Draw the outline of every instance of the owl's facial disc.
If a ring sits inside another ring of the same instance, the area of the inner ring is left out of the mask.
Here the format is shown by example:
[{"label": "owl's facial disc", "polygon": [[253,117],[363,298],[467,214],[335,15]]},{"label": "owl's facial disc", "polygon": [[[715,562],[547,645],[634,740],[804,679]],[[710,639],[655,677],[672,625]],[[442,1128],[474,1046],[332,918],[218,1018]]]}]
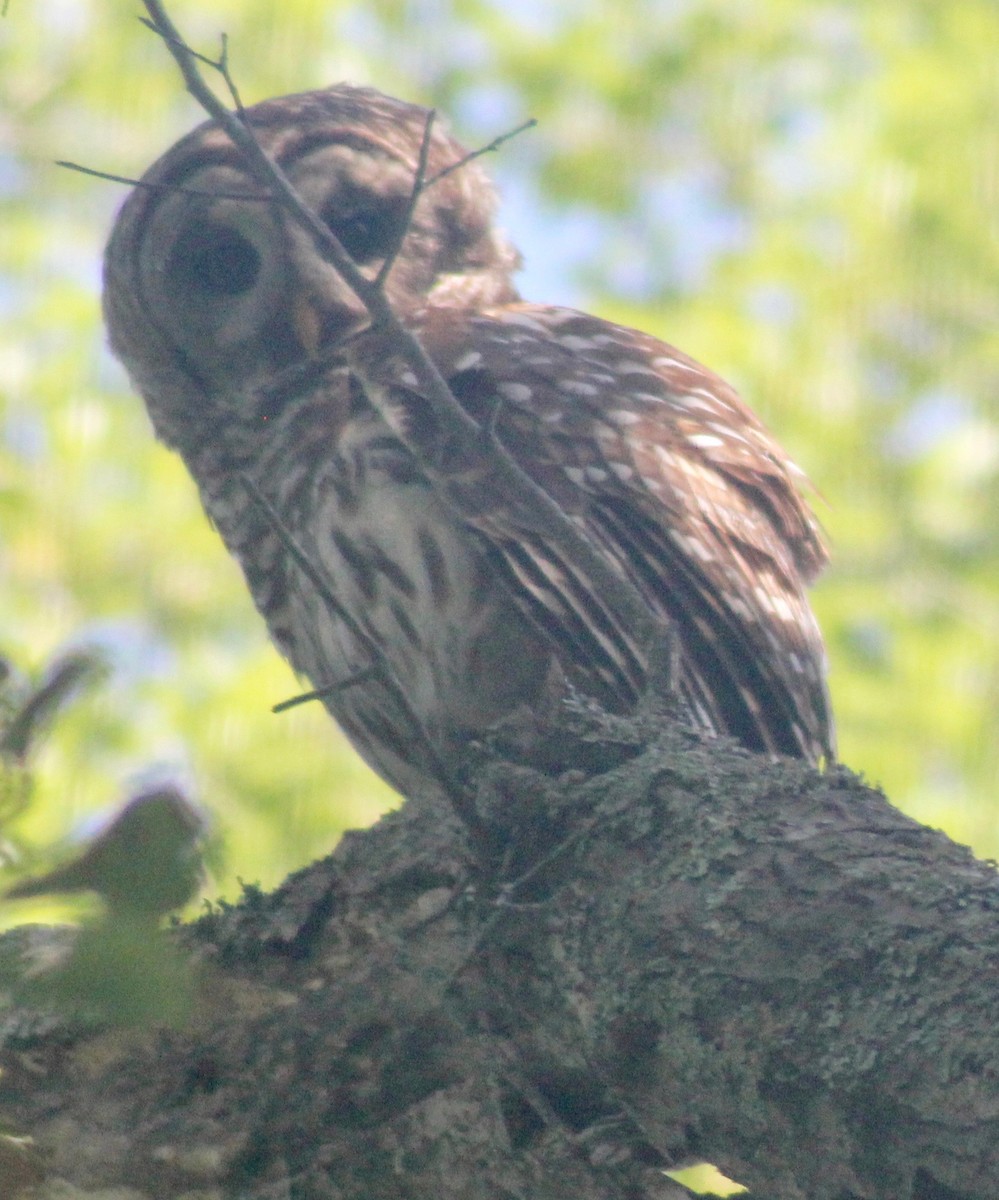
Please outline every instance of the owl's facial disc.
[{"label": "owl's facial disc", "polygon": [[[256,383],[334,346],[338,340],[367,321],[364,307],[332,268],[323,263],[311,239],[284,216],[233,158],[214,162],[208,154],[203,165],[185,170],[180,178],[166,176],[136,231],[136,281],[144,309],[179,356],[197,366],[197,377],[213,391],[235,398]],[[383,152],[332,142],[300,156],[287,170],[300,197],[334,233],[362,271],[371,278],[391,251],[406,218],[412,179],[410,170]],[[418,291],[431,286],[434,274],[412,253],[398,283]],[[420,242],[418,221],[409,241]]]},{"label": "owl's facial disc", "polygon": [[165,192],[152,208],[137,245],[137,282],[145,310],[180,356],[198,365],[198,375],[215,390],[234,393],[313,353],[319,324],[327,338],[356,323],[360,306],[344,289],[335,287],[332,294],[307,297],[310,309],[322,315],[308,323],[308,337],[302,338],[293,318],[310,286],[295,260],[293,242],[270,202],[262,199],[238,199],[243,194],[253,197],[259,190],[240,170],[216,164],[195,172],[183,179],[183,191]]}]

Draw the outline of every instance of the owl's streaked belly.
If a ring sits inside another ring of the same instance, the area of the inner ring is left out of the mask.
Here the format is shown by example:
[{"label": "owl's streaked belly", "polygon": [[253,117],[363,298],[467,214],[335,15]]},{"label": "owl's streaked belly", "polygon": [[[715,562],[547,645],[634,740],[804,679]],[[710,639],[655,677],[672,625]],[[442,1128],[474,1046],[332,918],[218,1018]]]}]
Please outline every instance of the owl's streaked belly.
[{"label": "owl's streaked belly", "polygon": [[[224,517],[216,521],[231,550],[242,560],[254,597],[279,645],[297,671],[327,693],[323,702],[371,767],[407,796],[427,784],[427,739],[438,757],[448,758],[464,738],[480,733],[536,695],[547,675],[552,654],[531,624],[518,612],[473,535],[461,525],[411,465],[407,451],[387,437],[381,422],[361,422],[345,431],[334,455],[324,457],[308,477],[298,474],[286,495],[272,498],[288,530],[321,577],[322,588],[293,562],[286,548],[277,548],[273,568],[264,578],[253,569],[262,556],[259,540],[234,535]],[[272,469],[268,477],[293,479]]]}]

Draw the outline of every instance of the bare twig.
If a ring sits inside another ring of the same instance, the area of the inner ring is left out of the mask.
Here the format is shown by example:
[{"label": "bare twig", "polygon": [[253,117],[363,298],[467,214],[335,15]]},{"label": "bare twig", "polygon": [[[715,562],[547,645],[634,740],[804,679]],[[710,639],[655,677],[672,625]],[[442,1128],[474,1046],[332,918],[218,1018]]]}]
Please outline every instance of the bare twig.
[{"label": "bare twig", "polygon": [[375,278],[375,285],[382,289],[400,252],[412,222],[418,202],[425,188],[425,179],[434,122],[436,115],[435,110],[429,110],[425,124],[418,161],[405,211],[393,243],[382,264]]},{"label": "bare twig", "polygon": [[228,35],[224,32],[220,34],[221,49],[219,59],[213,59],[195,50],[185,42],[170,21],[164,9],[159,4],[151,5],[146,5],[152,19],[138,17],[139,22],[162,38],[168,45],[178,62],[177,51],[216,71],[223,77],[238,112],[243,113],[241,101],[228,67]]},{"label": "bare twig", "polygon": [[470,162],[486,154],[497,151],[501,146],[521,133],[536,127],[538,123],[537,118],[530,118],[518,126],[496,137],[488,144],[466,154],[455,162],[447,166],[425,181],[422,190],[427,190],[442,179],[465,166]]},{"label": "bare twig", "polygon": [[221,53],[217,68],[225,81],[231,97],[241,118],[244,116],[245,110],[233,77],[229,69],[228,60],[228,35],[224,31],[221,35]]},{"label": "bare twig", "polygon": [[297,695],[272,706],[272,713],[279,714],[298,706],[316,700],[322,700],[377,677],[380,673],[379,667],[371,666],[360,670],[350,675],[343,681]]},{"label": "bare twig", "polygon": [[89,176],[113,182],[122,183],[134,188],[158,192],[165,191],[184,195],[214,199],[228,199],[272,204],[273,198],[269,195],[245,192],[224,192],[218,191],[206,192],[173,184],[158,184],[102,171],[65,160],[56,160],[55,165]]}]

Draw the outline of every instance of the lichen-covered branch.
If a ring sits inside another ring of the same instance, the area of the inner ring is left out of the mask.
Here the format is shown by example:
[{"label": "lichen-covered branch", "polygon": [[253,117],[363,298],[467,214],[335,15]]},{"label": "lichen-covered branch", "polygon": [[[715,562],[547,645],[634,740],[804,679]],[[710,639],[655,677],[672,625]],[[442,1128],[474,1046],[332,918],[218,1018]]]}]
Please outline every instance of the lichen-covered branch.
[{"label": "lichen-covered branch", "polygon": [[331,859],[291,879],[280,892],[207,919],[184,934],[202,969],[200,1014],[188,1030],[139,1035],[32,1028],[8,1016],[0,1110],[5,1127],[35,1138],[49,1171],[82,1187],[129,1185],[158,1200],[199,1189],[221,1197],[461,1197],[663,1196],[676,1191],[662,1169],[703,1158],[771,1200],[992,1200],[999,1192],[999,1038],[996,1033],[999,884],[994,868],[905,817],[844,771],[827,777],[665,731],[646,745],[630,725],[578,736],[580,768],[557,782],[530,767],[488,757],[475,766],[479,810],[496,835],[491,861],[470,858],[463,831],[449,811],[410,805],[371,831],[349,836]]}]

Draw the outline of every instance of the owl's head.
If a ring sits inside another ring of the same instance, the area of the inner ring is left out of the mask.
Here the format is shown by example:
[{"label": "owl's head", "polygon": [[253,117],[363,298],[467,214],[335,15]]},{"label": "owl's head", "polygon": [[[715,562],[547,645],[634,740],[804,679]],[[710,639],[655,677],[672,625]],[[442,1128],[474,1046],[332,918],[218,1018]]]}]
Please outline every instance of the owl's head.
[{"label": "owl's head", "polygon": [[[211,419],[212,404],[238,405],[241,396],[327,347],[366,321],[363,306],[248,172],[239,151],[211,121],[184,137],[148,170],[121,210],[105,255],[104,309],[112,347],[145,397],[160,436],[175,445]],[[280,165],[301,197],[331,229],[366,275],[375,276],[405,218],[428,114],[426,110],[363,88],[340,84],[330,89],[273,99],[247,109],[246,117],[263,149]],[[481,306],[517,298],[511,278],[520,256],[494,228],[495,192],[476,162],[469,162],[431,185],[420,198],[385,290],[399,316],[429,304]],[[463,159],[465,150],[435,122],[427,178]]]}]

